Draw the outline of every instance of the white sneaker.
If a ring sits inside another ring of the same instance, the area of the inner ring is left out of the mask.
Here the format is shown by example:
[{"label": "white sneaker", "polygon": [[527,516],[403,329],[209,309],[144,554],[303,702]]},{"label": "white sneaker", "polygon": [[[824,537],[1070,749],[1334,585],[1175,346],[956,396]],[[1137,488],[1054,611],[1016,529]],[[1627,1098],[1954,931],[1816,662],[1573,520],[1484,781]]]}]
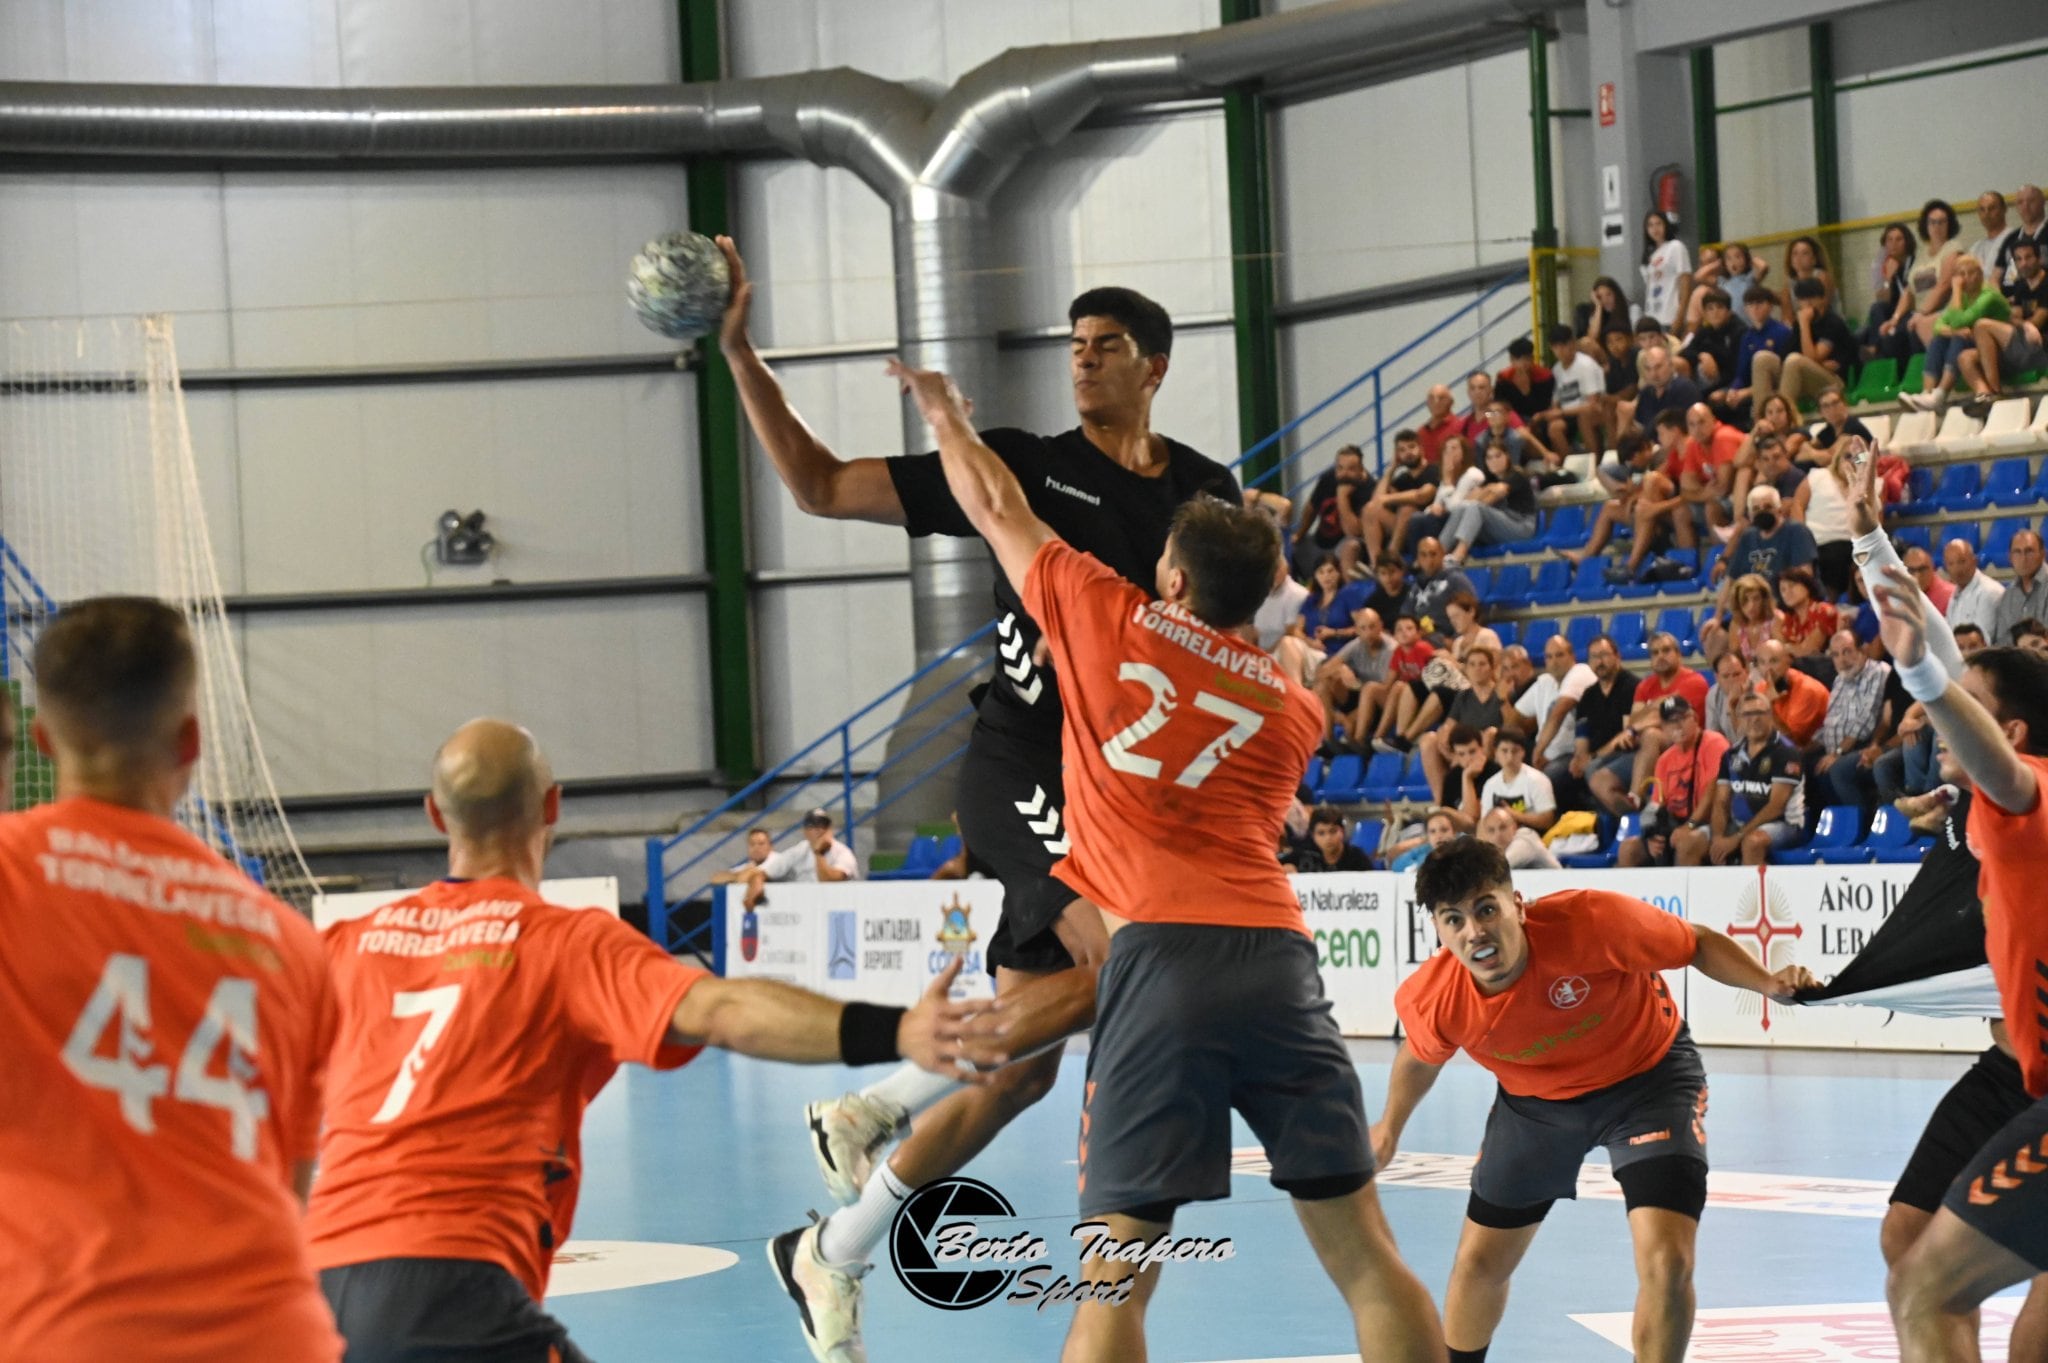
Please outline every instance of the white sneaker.
[{"label": "white sneaker", "polygon": [[867,1357],[861,1335],[863,1279],[871,1266],[864,1264],[851,1271],[826,1264],[818,1258],[819,1224],[813,1212],[813,1223],[777,1236],[768,1242],[767,1255],[780,1283],[797,1306],[807,1345],[817,1363],[866,1363]]},{"label": "white sneaker", "polygon": [[908,1113],[897,1105],[852,1091],[838,1099],[811,1103],[805,1108],[805,1119],[812,1136],[814,1156],[828,1191],[841,1206],[855,1204],[872,1173],[880,1151],[907,1127]]},{"label": "white sneaker", "polygon": [[1941,407],[1946,400],[1946,393],[1939,389],[1917,393],[1901,394],[1901,401],[1916,410],[1932,412]]}]

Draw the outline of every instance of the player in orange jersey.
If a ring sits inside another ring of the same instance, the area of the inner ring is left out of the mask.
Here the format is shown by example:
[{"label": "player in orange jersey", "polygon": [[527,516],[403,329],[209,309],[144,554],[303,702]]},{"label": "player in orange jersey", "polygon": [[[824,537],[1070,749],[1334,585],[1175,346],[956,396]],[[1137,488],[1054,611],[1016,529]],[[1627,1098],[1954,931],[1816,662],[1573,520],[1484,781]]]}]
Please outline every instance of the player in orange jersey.
[{"label": "player in orange jersey", "polygon": [[328,971],[311,926],[171,820],[200,752],[195,655],[182,615],[153,599],[103,598],[75,603],[43,629],[35,647],[36,744],[56,759],[57,802],[0,819],[0,1359],[242,1363],[337,1360],[343,1350],[300,1237],[300,1201],[319,1129],[321,1078],[336,1021]]},{"label": "player in orange jersey", "polygon": [[348,1343],[348,1363],[442,1363],[510,1359],[568,1363],[583,1357],[540,1306],[555,1249],[568,1237],[581,1169],[579,1134],[583,1110],[622,1062],[677,1068],[708,1045],[798,1063],[911,1061],[952,1074],[958,1028],[979,1006],[946,1001],[956,963],[912,1010],[839,1002],[769,980],[726,980],[680,964],[614,916],[550,906],[537,893],[561,795],[531,734],[507,723],[478,719],[451,736],[436,757],[427,814],[449,838],[449,879],[325,934],[342,1015],[307,1231],[320,1281]]},{"label": "player in orange jersey", "polygon": [[[1160,1244],[1180,1204],[1230,1195],[1230,1110],[1237,1109],[1265,1143],[1275,1185],[1290,1193],[1313,1246],[1350,1307],[1361,1349],[1376,1359],[1441,1363],[1443,1337],[1426,1290],[1401,1261],[1375,1194],[1360,1085],[1321,987],[1314,948],[1285,872],[1273,856],[1287,808],[1321,736],[1321,706],[1265,653],[1233,632],[1251,619],[1283,569],[1276,529],[1255,510],[1204,498],[1179,507],[1156,570],[1156,597],[1062,540],[1033,512],[1014,474],[976,435],[960,397],[943,375],[891,366],[936,433],[949,489],[1048,638],[1062,689],[1070,849],[1052,873],[1102,910],[1111,944],[1100,973],[1080,1148],[1080,1212],[1120,1244]],[[1158,1268],[1089,1253],[1081,1266],[1085,1289],[1062,1355],[1070,1363],[1144,1357],[1144,1310],[1158,1283]]]},{"label": "player in orange jersey", "polygon": [[1605,1145],[1625,1198],[1640,1283],[1633,1325],[1634,1356],[1645,1363],[1680,1363],[1693,1320],[1692,1251],[1706,1196],[1706,1076],[1686,1026],[1658,971],[1693,966],[1709,979],[1783,1000],[1815,982],[1803,966],[1769,972],[1732,939],[1623,894],[1571,890],[1524,903],[1501,851],[1483,840],[1463,837],[1434,850],[1417,871],[1416,902],[1431,914],[1443,947],[1397,990],[1396,1006],[1406,1037],[1395,1057],[1383,1119],[1373,1130],[1375,1159],[1391,1160],[1405,1124],[1445,1063],[1461,1048],[1499,1078],[1444,1307],[1450,1363],[1482,1363],[1506,1305],[1509,1279],[1555,1199],[1574,1197],[1582,1159],[1595,1145]]}]

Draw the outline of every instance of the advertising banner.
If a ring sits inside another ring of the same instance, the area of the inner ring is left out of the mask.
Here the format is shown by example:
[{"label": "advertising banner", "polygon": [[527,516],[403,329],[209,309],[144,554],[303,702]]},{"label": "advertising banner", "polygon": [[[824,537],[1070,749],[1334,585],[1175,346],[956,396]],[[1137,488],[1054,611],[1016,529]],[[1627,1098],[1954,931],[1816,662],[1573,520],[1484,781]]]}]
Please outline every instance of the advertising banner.
[{"label": "advertising banner", "polygon": [[913,1004],[956,952],[966,959],[955,989],[955,997],[984,997],[993,992],[983,951],[1001,908],[1002,887],[994,880],[773,884],[756,910],[742,909],[738,890],[723,888],[727,971],[730,976],[780,979],[833,997],[904,1006]]},{"label": "advertising banner", "polygon": [[1315,943],[1325,987],[1341,1030],[1348,1036],[1392,1037],[1396,1030],[1393,995],[1397,980],[1394,965],[1401,914],[1398,889],[1404,878],[1385,872],[1297,875],[1290,878]]}]

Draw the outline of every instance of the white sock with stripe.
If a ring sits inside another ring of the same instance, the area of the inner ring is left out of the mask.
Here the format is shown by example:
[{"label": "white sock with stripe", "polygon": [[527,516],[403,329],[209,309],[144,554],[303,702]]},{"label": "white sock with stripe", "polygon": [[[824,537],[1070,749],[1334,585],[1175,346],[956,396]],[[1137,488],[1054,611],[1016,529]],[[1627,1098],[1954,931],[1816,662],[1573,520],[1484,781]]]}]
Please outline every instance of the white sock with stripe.
[{"label": "white sock with stripe", "polygon": [[829,1266],[850,1267],[866,1263],[886,1233],[899,1207],[910,1193],[885,1161],[875,1172],[863,1189],[860,1199],[852,1206],[835,1211],[823,1224],[817,1241],[819,1258]]},{"label": "white sock with stripe", "polygon": [[929,1108],[961,1086],[957,1081],[932,1074],[914,1065],[906,1063],[880,1080],[861,1089],[863,1097],[880,1100],[899,1108],[912,1117]]}]

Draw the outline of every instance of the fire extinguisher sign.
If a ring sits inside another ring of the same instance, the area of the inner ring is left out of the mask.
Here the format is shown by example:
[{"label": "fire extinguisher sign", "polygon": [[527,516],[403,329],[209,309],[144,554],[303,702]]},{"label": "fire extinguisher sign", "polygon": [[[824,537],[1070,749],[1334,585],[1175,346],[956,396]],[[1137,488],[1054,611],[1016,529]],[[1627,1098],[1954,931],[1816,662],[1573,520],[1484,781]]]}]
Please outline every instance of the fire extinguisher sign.
[{"label": "fire extinguisher sign", "polygon": [[1597,106],[1599,126],[1604,127],[1615,126],[1616,118],[1615,83],[1609,82],[1599,85]]}]

